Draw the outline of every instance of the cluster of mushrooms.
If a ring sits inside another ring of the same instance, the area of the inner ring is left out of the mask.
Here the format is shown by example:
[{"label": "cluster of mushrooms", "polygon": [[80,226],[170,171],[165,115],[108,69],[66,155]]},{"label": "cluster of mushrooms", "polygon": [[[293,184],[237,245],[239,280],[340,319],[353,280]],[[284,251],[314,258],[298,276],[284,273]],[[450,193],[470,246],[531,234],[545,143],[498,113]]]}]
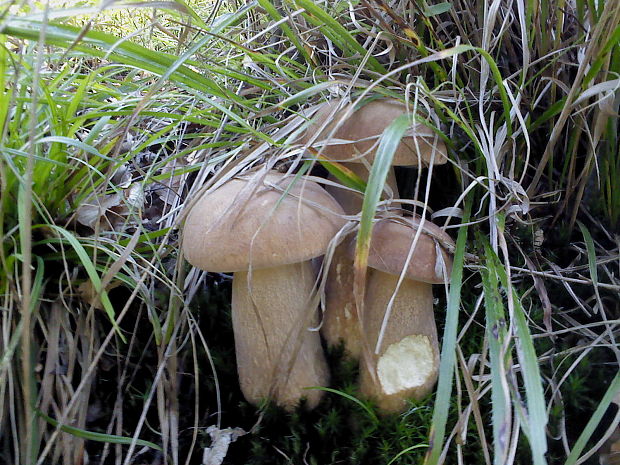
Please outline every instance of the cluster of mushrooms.
[{"label": "cluster of mushrooms", "polygon": [[[438,338],[433,312],[432,284],[446,283],[450,273],[452,240],[441,228],[418,216],[405,216],[401,209],[374,219],[362,312],[357,308],[353,292],[355,235],[339,234],[349,219],[360,212],[363,198],[360,193],[330,185],[325,188],[305,177],[264,171],[230,180],[197,200],[190,209],[183,230],[183,252],[190,264],[209,272],[233,272],[232,315],[237,363],[241,389],[246,399],[256,406],[266,398],[290,410],[304,397],[307,408],[314,408],[325,391],[313,388],[329,386],[329,372],[317,326],[329,346],[344,343],[346,350],[360,361],[360,392],[373,399],[382,413],[398,412],[406,408],[408,398],[420,399],[432,390],[438,376],[439,356]],[[323,105],[314,116],[301,141],[306,146],[313,147],[327,159],[340,163],[367,181],[380,135],[394,119],[407,111],[403,103],[386,99],[374,99],[355,110],[338,100]],[[445,147],[424,125],[414,125],[401,141],[393,158],[393,165],[422,167],[446,162]],[[325,287],[324,314],[319,319],[316,258],[325,255],[329,247],[332,251]],[[398,198],[398,191],[393,172],[386,183],[388,195]]]}]

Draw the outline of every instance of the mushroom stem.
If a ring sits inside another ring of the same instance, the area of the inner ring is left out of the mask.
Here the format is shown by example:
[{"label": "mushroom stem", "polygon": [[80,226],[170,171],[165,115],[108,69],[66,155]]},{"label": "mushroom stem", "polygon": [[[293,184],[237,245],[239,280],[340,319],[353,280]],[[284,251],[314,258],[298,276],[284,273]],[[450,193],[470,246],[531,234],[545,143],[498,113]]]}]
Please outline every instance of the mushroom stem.
[{"label": "mushroom stem", "polygon": [[395,297],[379,349],[375,354],[377,343],[388,304],[395,291],[399,277],[374,269],[370,269],[365,298],[364,327],[372,351],[370,366],[377,375],[373,377],[362,363],[360,385],[361,391],[365,396],[374,398],[380,410],[384,412],[400,412],[406,406],[406,398],[420,399],[432,391],[438,376],[439,350],[436,326],[433,311],[432,285],[408,279],[404,279]]},{"label": "mushroom stem", "polygon": [[[336,346],[343,340],[346,349],[353,358],[360,358],[362,351],[362,338],[361,327],[357,313],[353,290],[354,271],[353,261],[347,251],[349,247],[348,241],[344,241],[336,247],[332,258],[325,289],[326,299],[321,333],[330,346]],[[357,214],[362,210],[363,196],[341,188],[327,186],[326,190],[339,202],[346,214],[353,215]],[[367,183],[369,175],[368,169],[362,163],[344,162],[344,166],[352,171]],[[399,196],[394,170],[390,169],[386,183],[392,190],[395,197]]]},{"label": "mushroom stem", "polygon": [[317,323],[317,309],[308,307],[312,298],[315,276],[310,260],[304,262],[252,271],[250,285],[248,285],[248,271],[234,273],[232,296],[232,318],[239,378],[242,392],[249,402],[255,404],[266,398],[271,398],[278,404],[290,410],[294,408],[302,397],[307,397],[307,407],[314,408],[319,402],[322,394],[321,390],[305,390],[306,386],[327,386],[329,375],[318,332],[308,331],[308,327]]},{"label": "mushroom stem", "polygon": [[353,283],[354,277],[353,262],[349,256],[347,241],[336,246],[331,262],[325,289],[326,300],[321,333],[329,346],[337,346],[343,340],[346,349],[353,358],[359,358],[362,351],[362,336],[353,293]]}]

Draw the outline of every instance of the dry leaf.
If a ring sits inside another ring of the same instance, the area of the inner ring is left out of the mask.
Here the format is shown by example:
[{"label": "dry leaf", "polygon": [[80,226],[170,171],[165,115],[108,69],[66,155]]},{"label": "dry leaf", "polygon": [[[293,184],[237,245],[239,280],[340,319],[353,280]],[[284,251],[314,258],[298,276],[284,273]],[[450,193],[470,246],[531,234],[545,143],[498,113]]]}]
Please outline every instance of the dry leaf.
[{"label": "dry leaf", "polygon": [[76,220],[83,225],[95,229],[98,222],[100,222],[103,216],[105,216],[106,212],[112,208],[120,205],[122,199],[120,194],[109,195],[96,197],[90,197],[83,202],[77,209],[76,214]]},{"label": "dry leaf", "polygon": [[[99,294],[90,280],[86,280],[79,285],[77,289],[77,292],[81,299],[88,305],[99,310],[105,311],[105,310],[100,300],[100,294]],[[106,287],[106,291],[109,291],[121,285],[123,283],[118,280],[112,280]]]},{"label": "dry leaf", "polygon": [[240,428],[228,428],[221,430],[214,426],[210,426],[207,431],[211,437],[212,441],[211,447],[205,447],[203,454],[202,465],[221,465],[227,453],[230,444],[236,440],[237,438],[246,434],[244,430]]}]

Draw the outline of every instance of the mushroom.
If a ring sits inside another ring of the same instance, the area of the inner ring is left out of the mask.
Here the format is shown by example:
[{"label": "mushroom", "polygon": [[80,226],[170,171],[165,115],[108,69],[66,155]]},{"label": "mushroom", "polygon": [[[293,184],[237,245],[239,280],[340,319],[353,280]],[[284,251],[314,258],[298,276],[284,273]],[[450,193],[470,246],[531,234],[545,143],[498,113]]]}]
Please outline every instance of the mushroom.
[{"label": "mushroom", "polygon": [[[369,168],[374,161],[374,155],[381,135],[394,119],[407,112],[406,105],[396,100],[388,99],[375,99],[368,102],[347,116],[349,106],[343,107],[342,100],[333,100],[323,105],[312,118],[312,122],[302,139],[302,143],[316,146],[324,157],[339,163],[367,182],[369,175]],[[352,357],[359,358],[362,351],[362,337],[353,295],[353,261],[347,256],[346,246],[343,242],[335,249],[325,289],[325,309],[321,333],[329,345],[337,345],[341,340]],[[443,165],[447,161],[445,144],[435,134],[422,124],[415,124],[398,145],[392,160],[393,166],[426,166],[431,163]],[[355,215],[361,211],[363,198],[360,194],[341,188],[326,186],[327,190],[342,206],[346,214]],[[390,170],[386,183],[395,197],[399,197],[394,171]]]},{"label": "mushroom", "polygon": [[[454,247],[454,242],[442,229],[430,222],[425,221],[406,269],[406,260],[420,225],[419,218],[396,218],[380,219],[373,228],[368,261],[369,271],[364,299],[363,329],[372,352],[370,363],[360,363],[360,390],[364,395],[375,399],[380,410],[384,412],[399,412],[405,407],[407,398],[421,399],[431,391],[437,379],[439,362],[439,347],[433,309],[432,285],[446,282],[452,266],[451,256],[446,249]],[[353,258],[355,246],[353,242],[349,246],[349,257]],[[397,283],[404,268],[404,279],[396,292]],[[392,298],[391,312],[386,316],[386,311]],[[383,326],[383,335],[379,341]],[[384,324],[385,316],[389,317]]]},{"label": "mushroom", "polygon": [[[344,106],[340,99],[333,100],[324,104],[312,118],[312,122],[302,138],[301,142],[315,146],[325,158],[338,162],[367,182],[369,174],[368,168],[372,165],[379,139],[388,126],[398,117],[408,113],[406,105],[400,101],[382,98],[368,101],[349,114],[350,105]],[[404,136],[397,147],[392,160],[392,166],[427,166],[432,163],[436,165],[447,163],[445,144],[429,129],[421,123],[416,123]],[[348,214],[358,213],[361,209],[363,197],[351,191],[327,186],[328,190],[341,204]],[[394,173],[391,169],[386,183],[397,196],[398,192]]]},{"label": "mushroom", "polygon": [[308,326],[316,324],[317,308],[312,303],[315,274],[310,260],[325,253],[328,244],[344,223],[342,209],[334,199],[316,183],[306,180],[271,172],[257,184],[256,178],[233,179],[201,197],[190,210],[183,231],[183,252],[188,262],[201,269],[214,272],[234,272],[231,307],[238,373],[242,392],[247,400],[256,406],[265,397],[290,410],[305,396],[309,408],[316,407],[323,391],[303,388],[327,385],[329,375],[318,332],[307,330]]}]

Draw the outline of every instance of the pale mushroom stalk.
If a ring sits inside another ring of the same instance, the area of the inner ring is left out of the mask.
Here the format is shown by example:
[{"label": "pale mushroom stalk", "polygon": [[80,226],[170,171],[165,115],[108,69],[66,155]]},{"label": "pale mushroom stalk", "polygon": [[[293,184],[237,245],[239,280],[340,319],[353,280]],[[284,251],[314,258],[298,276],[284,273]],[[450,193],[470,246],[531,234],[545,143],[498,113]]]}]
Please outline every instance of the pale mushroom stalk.
[{"label": "pale mushroom stalk", "polygon": [[363,348],[363,339],[361,333],[361,328],[353,293],[354,272],[353,263],[347,252],[348,246],[348,241],[341,243],[334,250],[325,286],[325,307],[321,329],[321,333],[329,346],[336,346],[342,342],[350,356],[357,359],[361,356]]},{"label": "pale mushroom stalk", "polygon": [[[363,327],[371,350],[370,363],[360,363],[360,389],[364,395],[375,399],[380,410],[387,413],[402,411],[406,406],[406,398],[420,399],[431,391],[437,380],[439,361],[439,346],[433,308],[432,284],[445,283],[451,268],[451,257],[444,247],[453,243],[450,237],[433,223],[426,222],[419,236],[408,265],[406,259],[420,223],[418,219],[381,219],[373,228],[368,265],[369,269],[364,300]],[[383,324],[391,301],[392,303],[387,324]],[[350,257],[354,255],[354,248],[352,243],[349,249]],[[404,278],[398,287],[400,275],[404,272]],[[380,342],[379,340],[383,326],[384,331]]]},{"label": "pale mushroom stalk", "polygon": [[314,312],[308,312],[316,275],[309,260],[283,266],[253,270],[251,274],[251,288],[248,287],[248,271],[241,271],[234,274],[232,290],[232,318],[235,335],[235,346],[241,390],[248,402],[257,405],[264,398],[275,399],[280,406],[294,407],[303,395],[311,409],[317,405],[322,395],[321,390],[304,390],[303,387],[326,386],[329,376],[318,333],[305,330],[316,325],[318,315]]},{"label": "pale mushroom stalk", "polygon": [[396,289],[399,277],[376,270],[369,270],[369,274],[364,302],[364,328],[367,333],[371,350],[372,366],[376,371],[374,379],[362,363],[360,367],[360,388],[363,395],[375,399],[380,410],[384,412],[400,412],[405,405],[404,399],[411,398],[420,399],[432,391],[438,376],[439,350],[437,332],[433,310],[433,292],[430,284],[405,279],[401,284],[393,301],[390,316],[383,335],[383,342],[379,348],[379,353],[375,353],[375,345],[381,331],[383,319],[376,316],[385,316],[388,305]]},{"label": "pale mushroom stalk", "polygon": [[[282,190],[288,188],[293,178],[276,173],[269,173],[250,198],[246,198],[250,179],[234,179],[198,200],[188,215],[183,233],[183,249],[186,259],[195,266],[211,272],[234,272],[231,311],[241,389],[247,400],[257,406],[262,399],[268,398],[290,410],[305,396],[309,408],[316,407],[323,392],[304,388],[327,385],[329,375],[318,332],[307,329],[316,324],[317,314],[313,290],[316,277],[310,259],[324,254],[329,242],[343,225],[343,211],[334,199],[316,183],[299,179],[284,196]],[[269,187],[267,183],[279,186],[280,190]]]},{"label": "pale mushroom stalk", "polygon": [[[342,103],[339,99],[327,103],[317,111],[308,130],[302,139],[302,143],[315,144],[325,158],[341,163],[365,181],[370,177],[367,165],[372,165],[380,136],[389,125],[398,117],[407,112],[406,106],[399,101],[387,99],[374,99],[363,105],[343,120],[347,111],[347,107],[339,108]],[[347,246],[345,242],[335,249],[325,289],[326,301],[321,332],[329,345],[336,345],[343,340],[345,347],[354,358],[360,358],[363,346],[361,331],[353,294],[353,262],[346,254],[345,250]],[[438,164],[446,163],[445,146],[427,127],[417,123],[403,138],[395,151],[392,162],[393,166],[413,166],[424,167],[431,163]],[[328,186],[327,189],[349,215],[358,214],[362,209],[363,196],[349,190]],[[386,183],[391,189],[395,197],[399,197],[394,171],[390,169]]]},{"label": "pale mushroom stalk", "polygon": [[[353,286],[354,274],[353,263],[348,253],[349,242],[346,240],[335,248],[332,258],[325,287],[326,299],[326,306],[323,318],[321,333],[329,345],[334,346],[344,341],[346,349],[352,358],[358,358],[362,355],[363,345],[361,327],[358,317],[353,294]],[[357,193],[344,189],[330,186],[326,186],[326,190],[339,202],[346,214],[351,215],[359,214],[362,208],[363,196]],[[349,169],[367,183],[369,174],[367,167],[360,163],[342,162],[345,167]],[[393,169],[390,169],[386,183],[392,190],[393,196],[398,197],[398,190]]]}]

